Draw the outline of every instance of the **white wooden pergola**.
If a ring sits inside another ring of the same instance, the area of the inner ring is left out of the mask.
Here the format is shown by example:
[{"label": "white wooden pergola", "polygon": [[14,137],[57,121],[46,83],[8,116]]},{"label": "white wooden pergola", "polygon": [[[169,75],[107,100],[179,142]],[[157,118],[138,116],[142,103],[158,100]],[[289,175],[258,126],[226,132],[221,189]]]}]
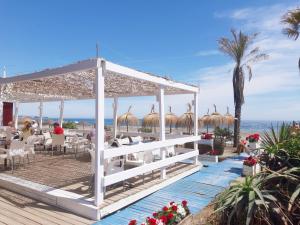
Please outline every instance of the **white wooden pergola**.
[{"label": "white wooden pergola", "polygon": [[[10,77],[0,78],[0,101],[15,102],[15,121],[17,121],[19,103],[34,102],[40,102],[39,110],[40,116],[40,126],[42,125],[43,107],[43,102],[60,101],[60,124],[63,120],[63,111],[64,101],[69,100],[95,99],[96,131],[96,157],[95,180],[95,193],[94,204],[97,208],[103,201],[103,193],[106,186],[113,184],[138,175],[157,169],[161,169],[161,179],[166,179],[166,167],[172,164],[186,159],[193,158],[195,164],[198,164],[197,158],[198,154],[197,142],[200,138],[198,135],[198,123],[194,122],[194,135],[171,139],[166,140],[165,133],[165,110],[164,99],[165,95],[189,94],[193,94],[194,98],[193,102],[194,110],[194,121],[197,121],[198,115],[198,103],[199,87],[173,81],[167,78],[157,76],[112,63],[101,58],[94,58],[57,68],[52,69],[48,69],[38,72]],[[160,140],[153,142],[140,145],[124,146],[112,151],[104,149],[104,98],[114,98],[114,136],[117,132],[116,120],[118,113],[118,97],[130,97],[132,96],[156,96],[159,103],[160,125]],[[104,160],[110,158],[143,151],[150,151],[157,148],[161,149],[161,160],[115,174],[104,176]],[[188,142],[194,142],[194,150],[174,157],[166,158],[166,147],[186,143]]]}]

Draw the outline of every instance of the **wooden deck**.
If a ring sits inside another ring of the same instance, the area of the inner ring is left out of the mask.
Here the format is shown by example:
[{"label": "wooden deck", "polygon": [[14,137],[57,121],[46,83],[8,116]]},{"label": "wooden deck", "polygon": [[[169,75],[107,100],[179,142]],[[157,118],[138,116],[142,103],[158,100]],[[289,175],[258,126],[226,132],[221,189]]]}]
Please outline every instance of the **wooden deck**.
[{"label": "wooden deck", "polygon": [[[33,182],[30,187],[34,188],[36,190],[42,190],[48,187],[66,191],[79,195],[79,198],[75,196],[78,199],[82,199],[92,206],[94,193],[89,187],[89,185],[92,179],[90,158],[88,153],[80,155],[76,160],[73,155],[58,155],[52,156],[42,153],[38,153],[29,165],[27,162],[25,165],[17,166],[13,174],[10,170],[5,170],[1,167],[0,174],[1,174],[22,179],[20,183],[24,180]],[[200,167],[192,164],[177,163],[167,167],[167,179],[163,180],[160,179],[160,170],[158,170],[126,180],[124,187],[122,182],[109,186],[106,191],[104,201],[99,207],[101,217],[105,216],[130,204],[168,185],[173,182],[199,170]],[[26,189],[19,188],[14,190],[20,193],[19,190],[26,196]],[[33,191],[29,196],[34,198]],[[8,188],[11,186],[3,186]],[[52,204],[52,202],[47,203]]]},{"label": "wooden deck", "polygon": [[54,225],[60,224],[61,225],[71,224],[76,225],[91,224],[95,222],[91,220],[75,215],[66,211],[37,201],[4,189],[0,189],[0,224],[13,225],[37,225],[41,224]]}]

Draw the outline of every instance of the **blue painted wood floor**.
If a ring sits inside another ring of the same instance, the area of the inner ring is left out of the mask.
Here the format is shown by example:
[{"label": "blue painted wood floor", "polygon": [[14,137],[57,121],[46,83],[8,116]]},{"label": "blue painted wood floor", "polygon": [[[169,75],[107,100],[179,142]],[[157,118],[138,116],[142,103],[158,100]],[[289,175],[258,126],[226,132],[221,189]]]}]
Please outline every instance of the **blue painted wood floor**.
[{"label": "blue painted wood floor", "polygon": [[214,197],[228,186],[230,182],[240,176],[242,171],[242,157],[237,157],[235,158],[228,159],[218,163],[213,163],[203,162],[204,165],[208,165],[208,167],[204,167],[199,171],[168,186],[134,203],[119,211],[104,218],[95,224],[100,225],[127,225],[131,219],[135,219],[140,223],[145,221],[146,217],[151,216],[153,212],[160,210],[163,206],[172,201],[179,202],[183,200],[187,200],[191,213],[195,214],[209,204]]}]

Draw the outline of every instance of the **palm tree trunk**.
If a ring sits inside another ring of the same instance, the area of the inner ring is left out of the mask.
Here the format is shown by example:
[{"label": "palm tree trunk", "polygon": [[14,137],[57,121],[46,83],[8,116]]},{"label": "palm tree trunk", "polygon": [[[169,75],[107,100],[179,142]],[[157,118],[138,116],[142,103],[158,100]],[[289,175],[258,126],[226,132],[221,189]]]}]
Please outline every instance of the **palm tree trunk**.
[{"label": "palm tree trunk", "polygon": [[240,139],[240,126],[241,116],[241,112],[242,104],[239,102],[237,102],[235,108],[235,119],[236,117],[234,124],[234,140],[233,147],[237,147],[238,144]]},{"label": "palm tree trunk", "polygon": [[238,62],[234,70],[233,79],[234,100],[235,106],[235,114],[234,133],[234,143],[233,147],[237,147],[238,144],[240,139],[240,129],[241,113],[242,105],[244,102],[244,93],[243,95],[244,87],[244,77],[239,63]]}]

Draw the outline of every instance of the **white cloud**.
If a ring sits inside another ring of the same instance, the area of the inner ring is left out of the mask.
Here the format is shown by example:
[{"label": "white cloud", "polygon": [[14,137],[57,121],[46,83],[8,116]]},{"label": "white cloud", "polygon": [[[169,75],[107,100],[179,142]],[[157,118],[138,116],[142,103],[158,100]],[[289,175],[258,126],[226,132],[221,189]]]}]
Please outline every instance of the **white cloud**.
[{"label": "white cloud", "polygon": [[[239,9],[229,13],[215,13],[216,17],[227,17],[231,19],[238,25],[241,30],[251,33],[256,32],[260,33],[256,43],[262,50],[270,55],[270,59],[253,66],[254,75],[253,79],[250,83],[246,82],[245,89],[245,93],[246,103],[243,108],[243,118],[250,119],[299,119],[300,112],[300,108],[297,103],[300,98],[300,78],[297,66],[298,59],[300,55],[300,46],[299,41],[294,41],[287,38],[282,33],[283,24],[281,24],[281,16],[289,9],[296,6],[276,5],[257,8],[249,8]],[[201,113],[205,113],[208,108],[212,108],[212,104],[217,104],[220,112],[224,113],[227,105],[233,110],[232,75],[233,63],[228,63],[215,67],[203,68],[195,72],[196,75],[194,79],[200,79],[201,87],[201,95],[200,99],[201,107]]]}]

